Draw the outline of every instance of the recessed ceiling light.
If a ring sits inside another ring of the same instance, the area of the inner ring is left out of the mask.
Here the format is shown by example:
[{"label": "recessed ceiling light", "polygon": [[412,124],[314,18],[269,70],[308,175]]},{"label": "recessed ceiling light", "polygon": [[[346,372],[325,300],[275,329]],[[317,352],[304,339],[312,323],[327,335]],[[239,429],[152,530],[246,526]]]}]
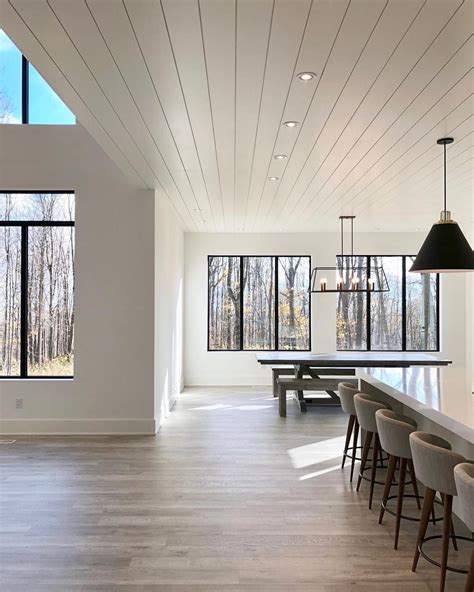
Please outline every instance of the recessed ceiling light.
[{"label": "recessed ceiling light", "polygon": [[272,176],[268,178],[269,180],[274,181],[278,180],[280,178],[278,177]]},{"label": "recessed ceiling light", "polygon": [[297,78],[301,80],[302,81],[308,81],[312,79],[316,76],[316,74],[311,72],[302,72],[297,75]]},{"label": "recessed ceiling light", "polygon": [[199,208],[195,208],[194,211],[198,213],[202,212],[201,211],[201,209]]},{"label": "recessed ceiling light", "polygon": [[278,154],[274,156],[274,159],[281,160],[286,159],[287,157],[287,155],[283,154]]},{"label": "recessed ceiling light", "polygon": [[298,122],[296,121],[287,121],[283,123],[284,126],[292,128],[297,126],[298,124]]}]

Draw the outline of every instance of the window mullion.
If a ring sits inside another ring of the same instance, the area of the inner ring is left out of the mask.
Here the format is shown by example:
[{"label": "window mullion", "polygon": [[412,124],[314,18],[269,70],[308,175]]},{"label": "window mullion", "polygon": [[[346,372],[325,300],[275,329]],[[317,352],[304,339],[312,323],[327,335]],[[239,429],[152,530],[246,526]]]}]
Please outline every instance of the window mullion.
[{"label": "window mullion", "polygon": [[[366,294],[366,347],[367,351],[371,351],[371,294],[369,290]],[[370,277],[371,269],[371,257],[367,256],[366,262],[367,268],[367,278]]]},{"label": "window mullion", "polygon": [[23,224],[21,228],[21,286],[20,305],[21,309],[20,316],[20,374],[21,378],[27,377],[28,365],[28,279],[28,224]]},{"label": "window mullion", "polygon": [[274,330],[274,349],[275,351],[279,350],[279,301],[278,278],[278,272],[279,260],[278,256],[274,257],[275,270],[274,274],[275,288],[275,300],[274,321],[275,325]]},{"label": "window mullion", "polygon": [[240,299],[240,308],[239,312],[240,316],[240,345],[239,349],[242,351],[244,350],[244,330],[243,326],[244,316],[243,312],[244,306],[244,266],[243,261],[244,257],[240,255],[240,295],[239,293]]},{"label": "window mullion", "polygon": [[29,63],[25,56],[22,56],[22,124],[29,124]]},{"label": "window mullion", "polygon": [[402,351],[406,351],[406,256],[402,256]]}]

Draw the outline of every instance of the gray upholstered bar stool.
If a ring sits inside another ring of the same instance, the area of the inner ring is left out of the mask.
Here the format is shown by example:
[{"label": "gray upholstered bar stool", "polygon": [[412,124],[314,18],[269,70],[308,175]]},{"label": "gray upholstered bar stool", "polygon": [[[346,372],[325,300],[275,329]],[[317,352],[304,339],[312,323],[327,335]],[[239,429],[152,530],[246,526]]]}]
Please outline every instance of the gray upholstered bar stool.
[{"label": "gray upholstered bar stool", "polygon": [[[398,548],[399,535],[401,518],[413,520],[419,519],[402,515],[404,492],[406,481],[407,466],[411,475],[411,483],[413,487],[415,497],[419,510],[421,508],[410,446],[409,437],[412,432],[416,431],[417,425],[415,421],[408,417],[400,415],[388,409],[379,409],[375,415],[381,447],[389,456],[389,461],[379,518],[379,524],[381,524],[389,497],[397,462],[400,463],[397,500],[394,550]],[[393,514],[391,510],[386,511]]]},{"label": "gray upholstered bar stool", "polygon": [[354,401],[357,418],[361,429],[365,431],[365,435],[359,474],[356,491],[359,491],[368,456],[371,443],[373,438],[373,451],[371,469],[369,503],[369,509],[371,509],[373,497],[378,458],[381,451],[375,415],[379,409],[388,409],[388,406],[378,401],[370,395],[363,393],[359,393],[354,396]]},{"label": "gray upholstered bar stool", "polygon": [[[454,471],[454,475],[456,486],[464,520],[467,526],[472,531],[474,539],[474,464],[466,463],[462,463],[455,466]],[[472,592],[474,589],[474,549],[471,553],[470,563],[465,588],[465,592]]]},{"label": "gray upholstered bar stool", "polygon": [[[451,536],[454,546],[456,537],[454,533],[451,534],[452,524],[452,509],[453,497],[457,495],[456,484],[454,478],[454,466],[465,461],[463,456],[452,451],[449,442],[437,436],[422,432],[412,432],[409,437],[414,466],[417,477],[425,486],[425,495],[413,563],[412,571],[416,570],[420,554],[431,563],[441,568],[440,585],[440,592],[444,591],[447,570],[467,573],[447,565],[449,542]],[[436,492],[440,492],[443,502],[443,534],[425,538],[430,514],[432,510]],[[442,550],[441,563],[436,562],[423,552],[423,545],[426,541],[442,537]]]},{"label": "gray upholstered bar stool", "polygon": [[[342,410],[349,416],[347,428],[341,468],[344,468],[346,458],[351,458],[351,467],[350,480],[352,483],[355,461],[356,460],[360,460],[356,456],[359,427],[354,402],[354,396],[361,391],[352,384],[344,382],[338,384],[338,389]],[[350,441],[353,434],[352,446],[350,446]]]}]

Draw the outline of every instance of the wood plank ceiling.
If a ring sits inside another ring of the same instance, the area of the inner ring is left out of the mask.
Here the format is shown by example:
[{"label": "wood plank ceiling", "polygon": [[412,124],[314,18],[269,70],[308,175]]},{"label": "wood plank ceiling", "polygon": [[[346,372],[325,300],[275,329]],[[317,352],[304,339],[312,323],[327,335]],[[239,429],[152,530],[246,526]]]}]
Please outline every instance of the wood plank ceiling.
[{"label": "wood plank ceiling", "polygon": [[[102,0],[2,0],[0,25],[33,63],[112,158],[136,183],[165,192],[189,231],[308,231],[338,228],[338,215],[355,213],[358,217],[357,229],[406,230],[424,229],[435,220],[441,207],[442,153],[435,139],[450,134],[456,138],[448,153],[449,204],[461,223],[471,223],[473,213],[473,0]],[[297,78],[302,71],[317,74],[307,82]],[[299,122],[295,127],[285,127],[287,121]]]}]

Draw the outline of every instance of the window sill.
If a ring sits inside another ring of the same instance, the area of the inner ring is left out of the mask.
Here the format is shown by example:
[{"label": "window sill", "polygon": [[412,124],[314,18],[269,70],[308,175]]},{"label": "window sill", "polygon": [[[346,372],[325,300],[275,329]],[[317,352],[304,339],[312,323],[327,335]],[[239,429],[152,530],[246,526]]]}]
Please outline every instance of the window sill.
[{"label": "window sill", "polygon": [[28,377],[24,378],[20,377],[14,377],[0,376],[0,381],[17,382],[35,382],[52,381],[57,382],[59,381],[70,382],[74,381],[74,377],[61,377],[63,376],[53,377],[48,376],[42,377]]}]

